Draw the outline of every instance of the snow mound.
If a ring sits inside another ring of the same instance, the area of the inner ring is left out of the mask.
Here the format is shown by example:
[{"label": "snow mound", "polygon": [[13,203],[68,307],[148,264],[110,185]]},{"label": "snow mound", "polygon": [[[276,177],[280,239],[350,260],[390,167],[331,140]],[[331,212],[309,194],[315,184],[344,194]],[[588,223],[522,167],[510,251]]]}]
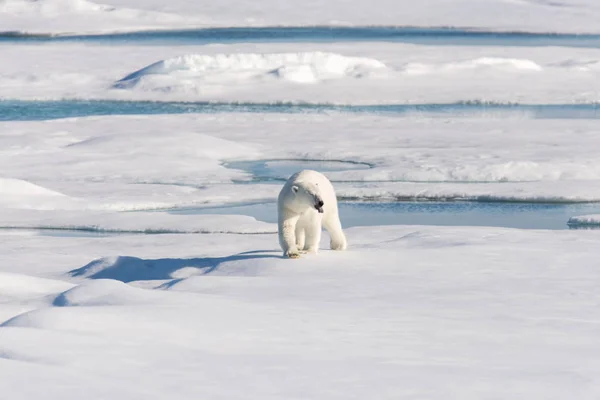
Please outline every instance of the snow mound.
[{"label": "snow mound", "polygon": [[600,227],[600,214],[596,214],[592,215],[587,215],[571,217],[568,222],[568,225],[574,227],[580,226],[583,227],[589,226],[590,227]]},{"label": "snow mound", "polygon": [[0,275],[0,296],[6,296],[17,297],[33,295],[47,295],[63,291],[70,288],[74,285],[67,282],[24,275],[20,274],[1,272]]},{"label": "snow mound", "polygon": [[73,203],[73,199],[60,193],[34,184],[21,179],[5,178],[0,178],[0,205],[5,208],[32,209],[36,209],[45,210],[71,206]]},{"label": "snow mound", "polygon": [[385,69],[386,65],[375,59],[359,57],[349,57],[334,53],[322,52],[301,52],[297,53],[273,53],[269,54],[247,53],[221,54],[211,55],[193,54],[181,56],[160,61],[132,73],[115,83],[116,88],[128,88],[139,87],[151,90],[171,91],[201,83],[211,84],[240,82],[271,77],[295,83],[314,83],[325,80],[345,78],[362,78],[377,70]]},{"label": "snow mound", "polygon": [[504,71],[508,72],[515,71],[542,71],[543,69],[540,65],[533,61],[525,59],[520,59],[496,57],[482,57],[474,59],[447,63],[436,64],[416,63],[406,63],[402,69],[404,73],[411,75],[421,75],[435,73],[486,71]]},{"label": "snow mound", "polygon": [[107,279],[88,281],[81,284],[58,295],[53,303],[56,306],[102,306],[145,303],[154,298],[154,293],[148,290],[132,287],[120,281]]},{"label": "snow mound", "polygon": [[4,178],[0,178],[0,195],[3,196],[19,195],[34,196],[65,196],[60,193],[53,191],[20,179]]}]

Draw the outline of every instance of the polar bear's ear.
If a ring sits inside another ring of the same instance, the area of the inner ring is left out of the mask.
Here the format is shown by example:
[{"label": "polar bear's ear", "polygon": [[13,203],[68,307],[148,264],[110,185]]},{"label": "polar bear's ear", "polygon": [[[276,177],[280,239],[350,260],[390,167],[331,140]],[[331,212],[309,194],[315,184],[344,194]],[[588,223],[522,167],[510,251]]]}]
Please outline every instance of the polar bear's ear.
[{"label": "polar bear's ear", "polygon": [[295,193],[297,193],[299,189],[298,186],[294,185],[293,187],[292,185],[292,191]]}]

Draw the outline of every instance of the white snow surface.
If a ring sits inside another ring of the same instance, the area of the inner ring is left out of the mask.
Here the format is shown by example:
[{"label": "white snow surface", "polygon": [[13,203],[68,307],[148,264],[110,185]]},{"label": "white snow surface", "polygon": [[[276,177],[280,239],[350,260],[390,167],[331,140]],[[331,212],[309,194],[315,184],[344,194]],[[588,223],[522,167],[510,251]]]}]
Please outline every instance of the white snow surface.
[{"label": "white snow surface", "polygon": [[[594,103],[600,101],[600,50],[550,47],[429,46],[383,43],[326,43],[246,44],[187,46],[108,46],[65,43],[40,46],[0,44],[3,61],[0,65],[0,99],[108,99],[271,103],[282,102],[353,104],[401,104],[450,103],[464,101],[547,104]],[[125,82],[116,83],[126,77],[131,78]]]},{"label": "white snow surface", "polygon": [[102,0],[98,2],[82,0],[3,0],[0,4],[0,26],[2,31],[15,31],[35,33],[102,33],[120,31],[239,26],[373,25],[430,27],[435,26],[449,26],[499,30],[512,30],[547,32],[600,32],[597,22],[600,18],[600,5],[594,0],[431,0],[419,3],[409,0],[377,0],[366,2],[350,2],[343,0],[293,2],[289,0],[269,0],[258,2],[235,0],[225,0],[214,2],[187,0],[174,0],[167,2],[155,0]]},{"label": "white snow surface", "polygon": [[598,343],[598,285],[597,248],[600,232],[564,231],[525,231],[489,228],[363,227],[346,230],[351,246],[347,252],[322,251],[320,255],[291,260],[280,258],[276,234],[239,237],[228,235],[126,235],[101,238],[63,238],[4,231],[0,245],[0,316],[0,391],[10,399],[60,398],[67,400],[85,398],[160,399],[173,395],[180,399],[216,398],[239,399],[361,399],[375,397],[385,399],[467,399],[496,398],[594,399],[600,386],[600,347]]},{"label": "white snow surface", "polygon": [[275,225],[257,221],[251,217],[243,215],[171,215],[161,212],[141,212],[121,213],[106,211],[101,212],[86,210],[37,210],[7,208],[0,210],[0,229],[9,230],[30,230],[47,231],[59,234],[63,231],[72,232],[107,234],[165,234],[169,233],[190,234],[205,234],[218,233],[241,234],[252,234],[273,233],[278,230]]}]

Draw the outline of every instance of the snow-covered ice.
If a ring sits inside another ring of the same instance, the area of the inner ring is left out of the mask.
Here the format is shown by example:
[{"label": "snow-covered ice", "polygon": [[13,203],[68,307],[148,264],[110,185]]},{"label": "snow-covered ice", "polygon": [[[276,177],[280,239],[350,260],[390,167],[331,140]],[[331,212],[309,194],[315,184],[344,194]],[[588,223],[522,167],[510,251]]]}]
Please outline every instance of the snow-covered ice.
[{"label": "snow-covered ice", "polygon": [[64,210],[48,212],[48,210],[26,210],[13,208],[0,210],[0,229],[20,230],[77,231],[93,233],[162,234],[170,233],[193,234],[227,233],[232,234],[251,234],[272,233],[278,231],[275,225],[257,221],[253,218],[243,215],[181,216],[158,212],[141,212],[121,213],[106,211],[102,212],[83,210]]},{"label": "snow-covered ice", "polygon": [[95,45],[64,43],[39,46],[0,44],[3,61],[0,65],[0,99],[118,99],[125,100],[239,102],[259,103],[290,102],[350,104],[416,104],[465,102],[469,101],[509,103],[550,104],[597,103],[600,99],[600,50],[551,47],[536,48],[485,46],[430,46],[384,43],[277,43],[188,46],[168,46]]},{"label": "snow-covered ice", "polygon": [[[190,209],[274,201],[281,185],[253,175],[252,165],[298,163],[353,163],[362,167],[326,169],[341,200],[460,200],[571,203],[600,201],[600,138],[596,119],[538,120],[524,115],[374,115],[331,112],[299,114],[241,113],[83,117],[48,121],[0,121],[0,397],[13,400],[54,399],[433,399],[597,399],[600,392],[599,230],[526,230],[486,227],[360,226],[347,229],[348,252],[328,251],[326,234],[319,253],[292,260],[282,258],[275,225],[243,215],[194,214]],[[429,46],[387,43],[277,43],[182,45],[33,42],[3,41],[0,45],[0,100],[87,99],[271,103],[400,104],[458,103],[597,104],[600,91],[600,50],[560,47]],[[407,0],[302,2],[225,0],[216,2],[139,0],[0,0],[0,32],[53,33],[98,33],[202,27],[339,25],[446,26],[545,32],[599,32],[600,6],[591,0],[435,0],[417,3]],[[600,225],[600,215],[571,217],[571,226]]]},{"label": "snow-covered ice", "polygon": [[339,197],[351,199],[444,199],[453,198],[491,200],[571,202],[600,200],[600,166],[596,149],[600,146],[596,120],[535,120],[524,118],[437,118],[369,116],[333,113],[329,115],[231,114],[202,115],[97,117],[31,122],[1,122],[0,130],[7,133],[0,137],[0,170],[13,184],[1,184],[0,204],[14,208],[38,210],[49,209],[106,211],[141,210],[264,201],[272,201],[277,195],[279,186],[266,183],[247,185],[235,183],[254,179],[247,171],[227,167],[227,162],[238,160],[274,160],[298,159],[364,162],[373,167],[326,172],[335,183]]},{"label": "snow-covered ice", "polygon": [[[0,269],[3,281],[11,283],[12,303],[23,303],[22,309],[6,314],[0,332],[0,391],[12,399],[54,398],[71,399],[137,398],[158,399],[175,395],[179,400],[202,397],[235,399],[326,398],[331,399],[396,398],[463,399],[497,398],[593,399],[599,388],[598,306],[597,232],[551,232],[480,228],[367,227],[348,230],[351,249],[346,253],[328,251],[296,261],[280,259],[275,235],[248,236],[243,241],[228,235],[121,236],[97,239],[2,235]],[[47,280],[36,279],[37,294],[25,289],[29,276],[41,276]]]},{"label": "snow-covered ice", "polygon": [[200,2],[188,0],[174,0],[167,2],[156,0],[101,0],[94,2],[87,0],[3,0],[0,4],[0,30],[36,33],[100,33],[146,29],[178,29],[196,27],[261,26],[361,25],[465,27],[496,30],[550,32],[599,32],[600,7],[595,0],[433,0],[419,3],[409,0],[377,0],[366,2],[350,2],[343,0],[293,2],[289,0],[252,2],[236,0],[223,0],[216,2]]},{"label": "snow-covered ice", "polygon": [[[211,55],[191,54],[160,61],[128,75],[117,82],[116,86],[120,88],[128,88],[138,86],[142,86],[149,90],[165,91],[169,92],[178,90],[177,85],[188,86],[199,87],[216,80],[225,81],[235,85],[239,80],[254,79],[259,80],[269,76],[274,76],[286,80],[299,83],[312,83],[325,80],[347,77],[359,78],[374,70],[386,68],[384,64],[376,60],[366,58],[346,57],[335,53],[307,52],[309,53],[249,54],[240,53]],[[152,80],[157,74],[159,78]]]},{"label": "snow-covered ice", "polygon": [[134,7],[110,5],[104,2],[100,3],[86,0],[1,0],[0,5],[0,32],[11,32],[51,34],[94,33],[103,33],[123,31],[160,29],[189,28],[205,25],[210,20],[199,15],[193,16]]}]

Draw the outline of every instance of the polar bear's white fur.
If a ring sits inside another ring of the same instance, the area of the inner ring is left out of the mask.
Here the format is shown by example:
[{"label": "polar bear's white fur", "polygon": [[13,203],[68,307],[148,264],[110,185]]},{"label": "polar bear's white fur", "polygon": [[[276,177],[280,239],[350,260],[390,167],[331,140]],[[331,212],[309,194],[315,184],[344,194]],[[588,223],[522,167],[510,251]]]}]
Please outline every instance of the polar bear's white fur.
[{"label": "polar bear's white fur", "polygon": [[321,173],[311,170],[303,170],[292,175],[284,185],[278,197],[278,225],[279,241],[285,257],[298,258],[301,251],[312,253],[317,253],[321,236],[322,226],[327,230],[331,238],[330,247],[335,250],[345,250],[347,245],[339,217],[336,195],[331,182]]}]

